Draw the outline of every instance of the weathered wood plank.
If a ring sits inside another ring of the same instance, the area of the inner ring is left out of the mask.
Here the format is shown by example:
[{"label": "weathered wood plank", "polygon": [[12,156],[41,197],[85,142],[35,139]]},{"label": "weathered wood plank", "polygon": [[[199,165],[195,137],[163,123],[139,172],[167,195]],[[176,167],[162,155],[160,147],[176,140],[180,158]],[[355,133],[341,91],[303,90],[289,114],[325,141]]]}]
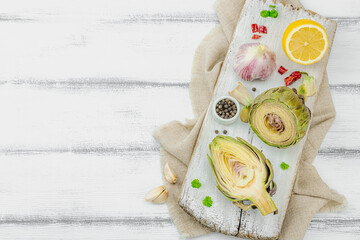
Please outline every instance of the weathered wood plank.
[{"label": "weathered wood plank", "polygon": [[[3,15],[24,16],[36,19],[51,19],[59,17],[57,16],[69,17],[69,16],[78,20],[85,18],[96,18],[113,19],[119,16],[139,14],[156,14],[160,13],[165,14],[179,13],[192,14],[198,14],[199,12],[214,13],[213,6],[214,0],[210,1],[206,0],[199,0],[195,2],[190,0],[173,0],[169,1],[155,0],[150,2],[145,0],[129,0],[125,1],[107,0],[92,0],[91,2],[84,0],[75,0],[77,1],[65,0],[61,4],[56,2],[51,2],[43,0],[34,0],[30,3],[22,0],[14,0],[2,5],[2,13],[7,13]],[[319,0],[315,1],[309,0],[301,0],[303,6],[328,17],[359,17],[360,2],[356,0],[346,0],[342,1],[340,6],[338,1]]]},{"label": "weathered wood plank", "polygon": [[[83,85],[51,84],[38,85],[28,84],[15,85],[9,84],[0,85],[0,110],[2,114],[0,121],[0,131],[6,138],[0,138],[0,151],[8,152],[25,151],[42,151],[105,152],[116,152],[124,149],[145,150],[158,149],[158,145],[150,134],[157,126],[175,119],[182,121],[187,118],[192,118],[191,106],[188,94],[188,88],[180,86],[176,83],[172,86],[149,83],[136,85],[132,83],[116,84],[104,87],[99,79],[97,83],[87,86]],[[358,120],[358,115],[353,113],[360,112],[360,106],[356,104],[360,99],[360,95],[350,87],[337,87],[332,90],[337,113],[337,117],[324,142],[320,151],[345,151],[349,154],[356,155],[360,146],[360,131],[357,126]],[[344,139],[339,143],[338,138]],[[131,105],[127,102],[132,99]]]},{"label": "weathered wood plank", "polygon": [[[140,240],[146,239],[153,240],[166,240],[170,239],[175,240],[185,239],[180,236],[173,225],[163,224],[159,226],[146,225],[144,226],[140,225],[132,226],[112,224],[110,225],[87,225],[77,224],[71,225],[61,224],[39,225],[17,225],[9,224],[7,225],[0,226],[0,235],[1,239],[6,240],[20,239],[25,240],[46,240],[50,239],[75,240],[96,240],[100,239],[113,240],[125,239]],[[313,230],[309,230],[303,240],[339,240],[357,240],[359,235],[355,232],[337,233],[339,232],[329,232]],[[234,240],[239,238],[230,237],[222,234],[214,233],[208,235],[196,238],[199,240]]]},{"label": "weathered wood plank", "polygon": [[[189,80],[185,79],[146,79],[126,77],[110,77],[106,78],[96,77],[86,77],[82,78],[55,79],[53,80],[31,79],[20,79],[12,81],[0,81],[0,85],[14,85],[18,86],[25,85],[30,88],[53,89],[73,90],[84,91],[91,89],[108,90],[116,91],[128,89],[153,89],[153,91],[163,88],[183,88],[189,90],[190,84]],[[360,84],[346,83],[346,81],[338,82],[329,85],[331,90],[332,90],[336,93],[360,93]]]},{"label": "weathered wood plank", "polygon": [[[97,239],[111,238],[124,239],[143,239],[146,234],[148,239],[176,239],[180,238],[171,222],[165,205],[154,205],[143,201],[144,193],[151,188],[161,184],[160,173],[159,153],[154,151],[148,152],[130,151],[107,155],[98,155],[91,153],[20,153],[9,155],[0,154],[0,195],[0,239],[48,239],[51,233],[56,238],[71,239],[84,238],[89,239],[91,234],[87,238],[86,232],[97,231]],[[306,239],[322,239],[342,236],[342,239],[353,239],[360,234],[359,224],[360,218],[360,204],[358,200],[360,193],[354,186],[358,178],[360,155],[356,158],[349,158],[342,154],[334,156],[318,156],[315,164],[324,180],[333,188],[338,189],[347,196],[350,205],[344,212],[329,214],[317,214],[310,224]],[[199,239],[230,239],[218,234],[214,234]],[[82,232],[79,236],[75,234],[74,230]],[[146,182],[140,180],[145,178],[150,180]],[[112,229],[116,232],[108,232],[107,229]],[[126,162],[126,171],[124,166]]]},{"label": "weathered wood plank", "polygon": [[[205,23],[187,22],[167,22],[163,24],[157,24],[156,21],[163,21],[162,16],[157,20],[136,24],[110,24],[100,21],[88,19],[70,21],[65,16],[46,21],[0,21],[0,31],[5,33],[0,39],[0,45],[5,46],[0,57],[0,65],[7,71],[0,71],[0,83],[4,84],[13,82],[30,84],[38,82],[43,83],[48,82],[61,84],[63,82],[75,83],[107,80],[114,83],[125,80],[130,81],[162,82],[167,83],[178,82],[189,83],[191,66],[195,50],[201,40],[211,29],[217,23],[213,22]],[[347,19],[339,19],[338,35],[335,40],[332,55],[329,61],[328,70],[331,84],[357,84],[358,74],[353,62],[360,62],[360,57],[357,53],[360,48],[360,29],[359,18]],[[179,41],[173,40],[182,38],[184,36],[191,36]],[[138,18],[146,20],[146,15]],[[175,17],[182,19],[181,15]],[[171,15],[166,18],[172,19]]]},{"label": "weathered wood plank", "polygon": [[[13,217],[5,217],[0,220],[0,229],[4,228],[9,225],[19,226],[17,227],[26,226],[43,226],[43,227],[51,225],[65,226],[70,227],[77,225],[87,226],[89,225],[97,227],[108,226],[106,227],[115,226],[122,227],[129,231],[132,229],[126,229],[135,226],[141,227],[156,228],[160,227],[165,228],[173,227],[172,219],[168,216],[150,217],[152,216],[130,216],[108,217],[103,217],[99,216],[97,217],[89,216],[47,217],[36,215],[37,216]],[[325,233],[330,230],[337,229],[333,232],[345,234],[348,233],[358,234],[360,233],[359,224],[360,220],[357,218],[351,218],[315,216],[310,223],[309,228],[310,233],[314,231]]]},{"label": "weathered wood plank", "polygon": [[[211,107],[209,107],[198,138],[183,186],[179,201],[180,206],[202,223],[216,231],[230,235],[258,239],[277,239],[279,235],[286,212],[296,174],[298,164],[304,141],[286,150],[278,149],[269,146],[253,135],[253,131],[249,131],[249,126],[239,121],[226,127],[230,136],[243,138],[263,151],[266,157],[271,160],[274,166],[274,180],[278,186],[277,194],[272,197],[278,209],[278,214],[263,216],[257,210],[242,211],[220,194],[216,187],[216,183],[206,158],[208,151],[208,145],[215,136],[214,129],[224,127],[217,123],[212,115]],[[240,45],[249,42],[249,26],[253,23],[266,24],[270,38],[262,38],[260,42],[270,47],[277,55],[277,64],[288,66],[295,69],[300,67],[289,60],[283,51],[279,39],[271,38],[271,34],[276,35],[281,35],[290,22],[300,19],[312,19],[318,22],[326,29],[329,40],[329,50],[322,60],[316,64],[307,66],[301,66],[301,71],[309,72],[316,80],[317,89],[323,78],[336,29],[336,23],[315,14],[311,14],[301,9],[293,9],[289,6],[277,4],[277,8],[280,17],[276,22],[266,21],[257,13],[275,3],[271,0],[265,1],[247,0],[243,8],[226,57],[223,65],[213,94],[212,103],[218,98],[225,95],[236,86],[239,79],[233,69],[235,55]],[[259,93],[282,84],[277,75],[273,74],[265,81],[256,81],[252,82],[240,81],[249,89],[254,86]],[[206,195],[211,195],[215,204],[210,208],[203,207],[201,201]],[[191,189],[191,181],[196,178],[205,183],[200,189]],[[285,173],[280,170],[279,166],[282,161],[293,163],[291,167]],[[316,97],[309,99],[306,104],[312,112]]]},{"label": "weathered wood plank", "polygon": [[[158,151],[146,151],[140,152],[136,150],[119,152],[115,154],[73,153],[68,152],[60,153],[47,153],[31,152],[11,154],[0,154],[0,196],[0,225],[9,224],[42,224],[58,223],[67,224],[85,223],[108,222],[120,223],[124,220],[139,221],[143,218],[148,218],[156,224],[167,220],[163,219],[168,217],[166,205],[154,205],[143,200],[144,194],[150,189],[162,183]],[[349,205],[345,211],[339,213],[317,214],[312,228],[327,231],[332,227],[337,231],[346,231],[347,226],[355,232],[360,218],[360,202],[356,200],[360,197],[360,191],[355,187],[360,169],[359,161],[360,156],[350,158],[342,153],[335,155],[318,156],[314,163],[320,175],[331,188],[337,189],[348,197]],[[327,223],[333,220],[333,225]],[[142,179],[149,179],[145,183]]]},{"label": "weathered wood plank", "polygon": [[[1,155],[0,162],[3,166],[0,170],[1,179],[0,186],[0,224],[31,221],[46,222],[59,221],[64,224],[68,221],[73,223],[77,220],[84,221],[104,218],[104,221],[125,217],[126,218],[146,216],[153,218],[167,216],[166,205],[154,205],[144,201],[144,194],[155,186],[162,184],[161,173],[158,152],[150,154],[146,152],[131,151],[108,155],[61,153],[43,153],[5,155]],[[144,179],[151,179],[151,181],[144,181]]]}]

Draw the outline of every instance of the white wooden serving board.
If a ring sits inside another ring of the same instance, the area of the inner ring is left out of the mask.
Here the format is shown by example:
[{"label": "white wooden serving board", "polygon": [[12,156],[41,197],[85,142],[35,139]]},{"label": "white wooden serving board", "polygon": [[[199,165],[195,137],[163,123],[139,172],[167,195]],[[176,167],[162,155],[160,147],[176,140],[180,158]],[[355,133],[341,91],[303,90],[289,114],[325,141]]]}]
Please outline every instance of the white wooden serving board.
[{"label": "white wooden serving board", "polygon": [[[286,149],[279,149],[266,145],[253,133],[248,124],[241,122],[239,118],[236,123],[229,126],[221,125],[215,121],[210,110],[213,103],[211,103],[200,132],[179,200],[180,206],[200,222],[216,231],[235,236],[260,239],[277,239],[279,235],[293,187],[299,160],[306,137],[296,145]],[[213,96],[213,100],[224,95],[228,95],[228,91],[236,87],[238,80],[243,83],[255,97],[264,91],[271,88],[284,85],[284,78],[294,71],[298,70],[306,72],[315,77],[317,86],[319,88],[327,63],[336,29],[336,22],[300,8],[294,8],[290,5],[284,5],[279,2],[255,0],[247,0],[242,11],[231,43],[219,76]],[[215,179],[211,171],[207,158],[209,144],[216,135],[214,130],[219,130],[221,135],[224,129],[228,131],[227,135],[234,137],[238,136],[258,147],[272,163],[275,174],[274,180],[279,187],[273,199],[280,212],[276,215],[262,216],[258,210],[243,211],[228,200],[217,190]],[[297,19],[312,19],[318,22],[326,29],[329,40],[329,50],[323,59],[317,63],[309,66],[303,66],[292,62],[285,54],[282,48],[281,41],[284,31],[289,24]],[[276,53],[277,59],[277,69],[281,65],[290,70],[281,76],[276,70],[267,81],[259,81],[247,82],[237,77],[233,69],[233,64],[237,50],[243,43],[260,42],[266,45]],[[266,25],[268,34],[262,36],[259,40],[252,40],[251,24]],[[265,9],[269,9],[269,5],[275,5],[279,14],[278,18],[262,18],[259,13]],[[211,196],[214,204],[210,208],[203,206],[202,201],[206,196]],[[193,179],[199,179],[202,184],[201,189],[195,189],[190,186]],[[309,98],[306,104],[312,112],[317,95]],[[281,162],[286,162],[291,166],[285,171],[280,168]],[[302,82],[299,81],[289,86],[297,88]],[[252,87],[256,87],[256,92],[251,91]]]}]

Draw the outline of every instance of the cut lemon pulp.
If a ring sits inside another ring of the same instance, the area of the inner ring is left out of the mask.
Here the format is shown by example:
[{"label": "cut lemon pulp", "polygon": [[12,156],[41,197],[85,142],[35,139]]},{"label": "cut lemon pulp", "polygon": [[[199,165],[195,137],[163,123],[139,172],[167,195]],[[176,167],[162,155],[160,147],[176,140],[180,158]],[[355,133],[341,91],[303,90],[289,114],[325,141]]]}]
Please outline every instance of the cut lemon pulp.
[{"label": "cut lemon pulp", "polygon": [[304,65],[309,65],[317,62],[322,59],[328,49],[329,43],[326,31],[320,24],[312,20],[306,19],[302,19],[294,22],[289,25],[285,31],[282,40],[282,45],[285,52],[288,57],[294,62]]}]

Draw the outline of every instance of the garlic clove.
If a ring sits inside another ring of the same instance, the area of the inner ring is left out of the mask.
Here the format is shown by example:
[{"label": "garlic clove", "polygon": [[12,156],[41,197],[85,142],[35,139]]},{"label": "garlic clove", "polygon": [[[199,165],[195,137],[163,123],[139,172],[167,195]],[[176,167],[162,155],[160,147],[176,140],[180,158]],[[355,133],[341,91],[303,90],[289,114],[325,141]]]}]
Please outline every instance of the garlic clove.
[{"label": "garlic clove", "polygon": [[236,88],[235,88],[231,91],[229,91],[229,95],[233,97],[242,105],[247,107],[251,105],[253,101],[253,98],[249,92],[246,88],[242,83],[238,82],[238,84]]},{"label": "garlic clove", "polygon": [[147,193],[145,197],[145,201],[152,201],[159,197],[165,190],[166,192],[166,190],[165,186],[160,186],[158,187],[153,189]]},{"label": "garlic clove", "polygon": [[165,188],[164,190],[158,197],[151,201],[154,202],[152,203],[159,204],[163,203],[167,200],[168,196],[168,192]]},{"label": "garlic clove", "polygon": [[170,163],[166,163],[164,167],[164,178],[170,183],[175,184],[177,181],[177,176],[171,168],[169,164]]}]

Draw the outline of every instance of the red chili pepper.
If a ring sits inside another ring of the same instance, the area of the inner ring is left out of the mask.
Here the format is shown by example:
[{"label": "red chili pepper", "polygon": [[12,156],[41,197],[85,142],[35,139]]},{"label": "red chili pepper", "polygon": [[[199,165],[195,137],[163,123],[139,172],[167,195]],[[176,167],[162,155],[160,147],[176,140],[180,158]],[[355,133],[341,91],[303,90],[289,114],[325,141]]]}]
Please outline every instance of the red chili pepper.
[{"label": "red chili pepper", "polygon": [[301,78],[302,74],[306,74],[298,71],[294,71],[296,72],[291,73],[291,75],[285,78],[285,85],[287,86],[295,82],[296,81]]},{"label": "red chili pepper", "polygon": [[267,34],[267,27],[262,25],[260,25],[259,28],[259,33]]},{"label": "red chili pepper", "polygon": [[256,34],[255,33],[252,37],[252,39],[257,39],[261,38],[261,36]]},{"label": "red chili pepper", "polygon": [[285,72],[289,71],[282,66],[279,66],[281,67],[278,69],[278,71],[282,76]]},{"label": "red chili pepper", "polygon": [[252,29],[252,33],[258,32],[259,30],[259,28],[257,24],[252,24],[251,27]]}]

